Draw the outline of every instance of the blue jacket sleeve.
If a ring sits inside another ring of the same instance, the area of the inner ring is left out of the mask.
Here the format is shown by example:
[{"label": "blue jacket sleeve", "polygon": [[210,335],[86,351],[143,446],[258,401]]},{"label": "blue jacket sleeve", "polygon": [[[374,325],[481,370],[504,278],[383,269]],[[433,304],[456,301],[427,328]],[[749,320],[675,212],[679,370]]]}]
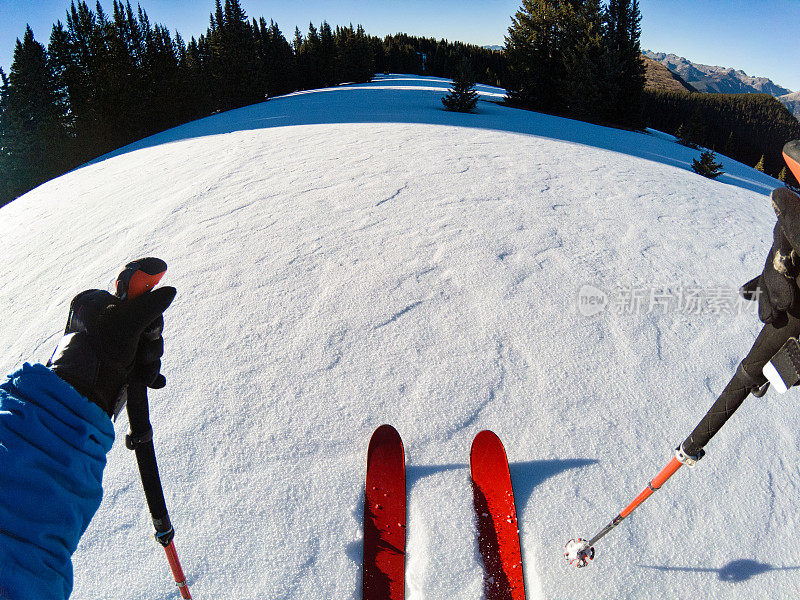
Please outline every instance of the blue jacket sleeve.
[{"label": "blue jacket sleeve", "polygon": [[102,476],[107,454],[114,442],[114,429],[109,419],[99,407],[90,402],[42,364],[26,364],[0,385],[0,600],[64,600],[71,594],[73,581],[71,557],[102,499]]}]

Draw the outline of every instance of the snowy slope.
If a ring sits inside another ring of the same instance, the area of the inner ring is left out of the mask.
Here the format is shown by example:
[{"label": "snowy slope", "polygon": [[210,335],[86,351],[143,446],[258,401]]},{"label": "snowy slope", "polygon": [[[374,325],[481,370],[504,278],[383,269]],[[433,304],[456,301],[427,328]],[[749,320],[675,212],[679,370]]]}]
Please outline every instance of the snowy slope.
[{"label": "snowy slope", "polygon": [[[396,425],[407,447],[409,495],[407,599],[480,598],[482,571],[474,530],[467,464],[472,437],[489,427],[505,442],[515,485],[529,598],[788,598],[800,594],[800,563],[785,538],[798,532],[800,413],[795,393],[749,400],[714,441],[697,469],[682,471],[600,545],[591,568],[569,571],[561,555],[564,542],[576,535],[590,536],[619,512],[663,465],[722,389],[760,327],[752,311],[604,311],[587,318],[576,308],[579,289],[590,284],[612,296],[657,285],[729,292],[761,269],[774,222],[767,195],[777,181],[722,157],[726,175],[712,182],[689,170],[695,152],[662,136],[619,131],[481,102],[475,116],[440,111],[446,81],[390,75],[368,84],[293,95],[212,117],[165,132],[47,183],[0,210],[2,310],[0,365],[8,372],[23,360],[46,361],[62,328],[70,298],[85,287],[105,286],[131,257],[157,254],[171,265],[165,281],[180,290],[166,317],[166,390],[150,393],[155,439],[178,549],[196,599],[360,599],[360,552],[364,463],[369,434],[384,421]],[[163,553],[149,538],[151,527],[132,456],[119,439],[108,457],[104,501],[75,555],[75,598],[176,599]],[[503,90],[483,88],[484,100],[498,100]],[[120,438],[128,429],[124,417],[115,426]]]}]

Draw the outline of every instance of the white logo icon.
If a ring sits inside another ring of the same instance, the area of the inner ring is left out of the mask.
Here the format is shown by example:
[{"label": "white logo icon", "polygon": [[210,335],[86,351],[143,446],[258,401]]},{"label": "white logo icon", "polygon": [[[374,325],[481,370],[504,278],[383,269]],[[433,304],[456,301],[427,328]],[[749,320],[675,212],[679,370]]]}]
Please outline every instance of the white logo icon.
[{"label": "white logo icon", "polygon": [[580,289],[578,293],[578,310],[580,314],[586,317],[591,317],[603,311],[608,304],[608,297],[606,293],[599,289],[591,285],[585,284]]}]

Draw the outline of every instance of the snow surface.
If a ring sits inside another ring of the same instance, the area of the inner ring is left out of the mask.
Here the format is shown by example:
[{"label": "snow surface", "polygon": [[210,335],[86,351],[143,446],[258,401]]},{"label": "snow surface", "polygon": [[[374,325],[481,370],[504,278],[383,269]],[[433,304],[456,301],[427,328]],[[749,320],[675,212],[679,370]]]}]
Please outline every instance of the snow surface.
[{"label": "snow surface", "polygon": [[[572,569],[562,557],[569,538],[592,536],[625,506],[663,466],[723,388],[760,328],[754,312],[602,311],[588,318],[577,307],[578,291],[587,284],[611,296],[616,288],[673,285],[732,290],[761,270],[775,220],[767,196],[777,181],[721,156],[726,174],[713,182],[690,171],[695,152],[664,136],[611,129],[497,105],[502,90],[483,87],[477,114],[445,113],[440,102],[446,80],[386,75],[369,84],[296,94],[207,118],[151,137],[39,187],[0,210],[0,310],[4,316],[0,363],[9,372],[24,360],[46,361],[63,329],[70,298],[81,289],[108,285],[126,260],[156,254],[171,265],[164,281],[180,291],[165,320],[167,389],[151,393],[155,441],[178,549],[195,599],[359,599],[365,455],[370,434],[382,422],[395,425],[405,441],[408,466],[407,599],[481,598],[482,574],[472,514],[467,458],[473,435],[489,427],[505,442],[514,481],[529,598],[789,598],[800,594],[800,559],[786,542],[798,533],[800,407],[791,395],[750,398],[708,447],[708,455],[694,470],[684,469],[597,546],[597,557],[587,569]],[[109,455],[103,502],[75,555],[75,598],[177,599],[163,553],[155,543],[132,453],[119,440]],[[128,430],[124,416],[115,426],[119,438]]]}]

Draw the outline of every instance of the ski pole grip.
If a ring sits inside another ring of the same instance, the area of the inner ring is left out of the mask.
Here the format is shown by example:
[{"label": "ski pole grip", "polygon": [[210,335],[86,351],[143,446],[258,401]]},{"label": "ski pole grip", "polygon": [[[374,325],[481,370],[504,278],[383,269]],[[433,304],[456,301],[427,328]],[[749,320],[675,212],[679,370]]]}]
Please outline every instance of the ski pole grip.
[{"label": "ski pole grip", "polygon": [[735,374],[708,412],[681,446],[684,452],[689,455],[698,455],[703,448],[728,420],[753,390],[763,385],[767,381],[762,371],[765,364],[778,352],[788,339],[800,335],[800,319],[788,313],[788,322],[780,328],[770,324],[764,325],[750,351],[740,364]]},{"label": "ski pole grip", "polygon": [[166,261],[153,257],[147,257],[128,262],[116,280],[116,295],[122,300],[131,299],[149,291],[157,285],[167,269]]},{"label": "ski pole grip", "polygon": [[800,140],[794,140],[785,144],[782,153],[787,164],[797,180],[800,181]]}]

